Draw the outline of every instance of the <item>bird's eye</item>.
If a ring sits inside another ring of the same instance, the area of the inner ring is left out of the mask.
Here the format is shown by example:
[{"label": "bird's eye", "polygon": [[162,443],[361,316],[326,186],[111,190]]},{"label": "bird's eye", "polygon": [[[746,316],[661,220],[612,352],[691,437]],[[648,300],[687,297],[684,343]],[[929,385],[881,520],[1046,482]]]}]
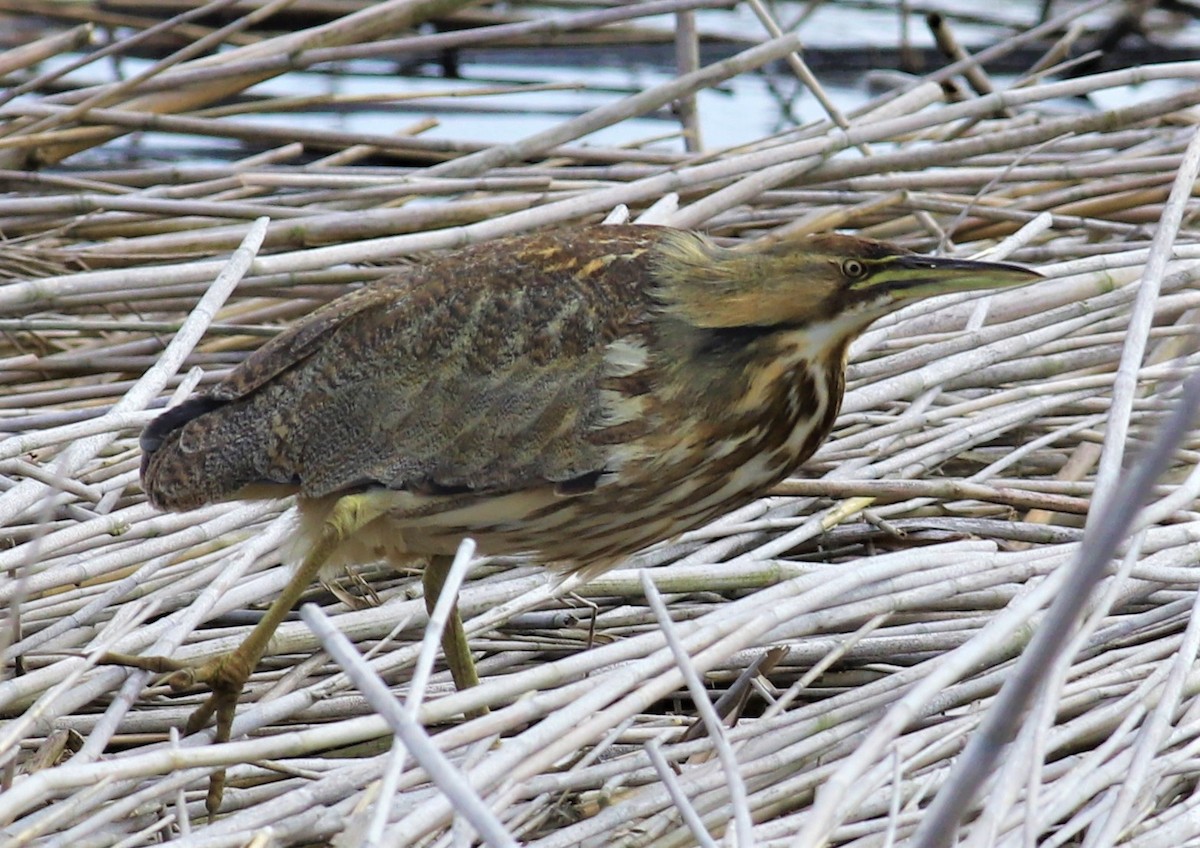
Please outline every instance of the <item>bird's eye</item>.
[{"label": "bird's eye", "polygon": [[841,263],[841,271],[848,279],[855,280],[865,277],[867,273],[867,269],[863,262],[855,259],[847,259]]}]

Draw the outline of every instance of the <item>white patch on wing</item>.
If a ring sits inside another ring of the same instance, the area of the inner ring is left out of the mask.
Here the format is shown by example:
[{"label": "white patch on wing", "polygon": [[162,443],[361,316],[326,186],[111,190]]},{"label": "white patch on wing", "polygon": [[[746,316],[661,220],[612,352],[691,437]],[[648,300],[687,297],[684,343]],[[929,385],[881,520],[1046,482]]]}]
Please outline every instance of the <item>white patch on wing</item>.
[{"label": "white patch on wing", "polygon": [[611,427],[640,419],[643,415],[645,410],[645,400],[642,396],[632,397],[617,391],[604,389],[599,392],[603,417],[597,428]]},{"label": "white patch on wing", "polygon": [[623,377],[630,376],[642,370],[647,366],[649,353],[644,344],[637,337],[624,337],[615,340],[608,345],[604,355],[605,369],[605,376],[614,377]]}]

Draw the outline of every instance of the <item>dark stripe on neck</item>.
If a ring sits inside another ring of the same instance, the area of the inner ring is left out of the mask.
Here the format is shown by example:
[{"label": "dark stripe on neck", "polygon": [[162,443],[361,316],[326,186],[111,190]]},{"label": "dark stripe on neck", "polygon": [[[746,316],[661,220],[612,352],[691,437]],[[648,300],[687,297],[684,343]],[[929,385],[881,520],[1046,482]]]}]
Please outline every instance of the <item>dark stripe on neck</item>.
[{"label": "dark stripe on neck", "polygon": [[779,333],[800,329],[803,325],[788,323],[767,325],[750,325],[722,328],[703,328],[698,330],[697,354],[707,356],[725,356],[737,354],[763,340]]}]

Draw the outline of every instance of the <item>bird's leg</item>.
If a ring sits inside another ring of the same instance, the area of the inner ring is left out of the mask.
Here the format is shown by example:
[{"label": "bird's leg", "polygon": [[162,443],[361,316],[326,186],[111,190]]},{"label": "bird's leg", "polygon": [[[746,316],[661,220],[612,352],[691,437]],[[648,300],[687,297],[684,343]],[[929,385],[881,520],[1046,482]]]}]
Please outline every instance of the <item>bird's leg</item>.
[{"label": "bird's leg", "polygon": [[[215,742],[228,741],[238,699],[245,683],[262,657],[275,631],[317,576],[322,566],[339,544],[384,511],[366,494],[342,496],[336,503],[325,520],[319,537],[287,584],[246,639],[232,652],[218,656],[194,668],[163,657],[124,657],[120,655],[108,655],[103,661],[110,664],[129,665],[154,671],[173,671],[167,681],[174,690],[184,690],[196,684],[207,684],[212,691],[209,697],[189,718],[185,730],[190,735],[201,729],[215,713],[216,719]],[[206,806],[211,816],[219,809],[223,792],[225,773],[220,769],[211,776]]]},{"label": "bird's leg", "polygon": [[[456,687],[460,691],[479,684],[479,679],[469,647],[456,599],[442,634],[441,643],[444,656],[449,667]],[[442,555],[435,555],[430,557],[422,573],[422,581],[427,611],[431,616],[438,599],[443,591],[453,557]]]}]

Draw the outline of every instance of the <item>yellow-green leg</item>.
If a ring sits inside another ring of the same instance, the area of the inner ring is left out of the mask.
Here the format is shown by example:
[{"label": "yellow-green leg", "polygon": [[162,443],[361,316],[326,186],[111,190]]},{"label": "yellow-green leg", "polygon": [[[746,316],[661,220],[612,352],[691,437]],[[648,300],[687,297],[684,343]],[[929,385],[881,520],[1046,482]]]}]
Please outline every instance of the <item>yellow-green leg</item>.
[{"label": "yellow-green leg", "polygon": [[[189,734],[199,731],[215,713],[216,719],[215,742],[228,741],[238,700],[245,683],[261,659],[275,631],[318,575],[321,567],[340,543],[382,513],[368,494],[344,496],[337,502],[323,525],[321,535],[281,593],[270,606],[264,616],[238,648],[194,668],[165,657],[138,657],[108,654],[101,662],[147,669],[156,672],[173,672],[166,682],[175,690],[185,690],[197,684],[209,685],[211,695],[189,718],[185,730]],[[221,804],[225,778],[224,769],[212,773],[206,804],[209,814],[214,816]]]},{"label": "yellow-green leg", "polygon": [[[456,687],[460,691],[479,684],[479,678],[470,650],[456,600],[441,637],[443,653]],[[422,575],[425,603],[428,612],[432,615],[434,607],[443,590],[454,557],[440,555],[430,557]]]}]

